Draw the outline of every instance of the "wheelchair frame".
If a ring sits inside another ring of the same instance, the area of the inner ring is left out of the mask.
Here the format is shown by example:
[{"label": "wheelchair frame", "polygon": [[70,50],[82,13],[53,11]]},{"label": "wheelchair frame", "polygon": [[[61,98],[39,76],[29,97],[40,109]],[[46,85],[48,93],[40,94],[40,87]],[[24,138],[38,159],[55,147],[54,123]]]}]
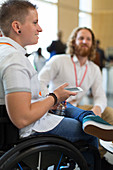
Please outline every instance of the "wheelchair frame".
[{"label": "wheelchair frame", "polygon": [[[21,139],[18,140],[18,132],[19,131],[14,131],[13,135],[15,136],[15,132],[16,132],[16,141],[14,144],[14,140],[11,144],[11,139],[9,140],[8,138],[8,144],[6,140],[4,140],[8,146],[6,148],[6,146],[1,149],[0,166],[0,170],[16,170],[15,168],[23,170],[25,169],[21,167],[27,166],[27,170],[36,170],[34,169],[42,170],[49,169],[52,165],[53,169],[59,170],[62,169],[71,169],[69,170],[75,169],[75,166],[77,166],[82,170],[87,170],[89,169],[86,161],[82,154],[82,152],[86,151],[90,151],[94,153],[95,162],[95,166],[94,170],[100,170],[101,165],[100,162],[100,158],[99,151],[94,147],[89,145],[83,141],[82,142],[78,142],[72,143],[64,138],[53,135],[45,135],[31,136]],[[11,121],[5,121],[9,119],[7,116],[4,117],[6,118],[1,118],[0,125],[2,121],[3,129],[7,123],[12,126],[12,125]],[[3,111],[5,116],[6,114],[7,114],[6,109],[2,109],[2,113]]]}]

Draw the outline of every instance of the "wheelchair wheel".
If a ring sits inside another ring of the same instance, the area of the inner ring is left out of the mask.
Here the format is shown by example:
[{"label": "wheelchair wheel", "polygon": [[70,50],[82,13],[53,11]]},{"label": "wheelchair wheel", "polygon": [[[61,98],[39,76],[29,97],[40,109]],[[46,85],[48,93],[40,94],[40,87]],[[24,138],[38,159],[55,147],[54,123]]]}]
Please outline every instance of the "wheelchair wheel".
[{"label": "wheelchair wheel", "polygon": [[58,170],[62,169],[62,170],[66,169],[73,170],[77,168],[81,170],[88,170],[87,164],[84,158],[78,149],[70,142],[62,138],[54,136],[47,136],[43,135],[45,136],[39,136],[26,139],[28,140],[22,141],[18,144],[5,153],[0,159],[0,170],[47,170]]}]

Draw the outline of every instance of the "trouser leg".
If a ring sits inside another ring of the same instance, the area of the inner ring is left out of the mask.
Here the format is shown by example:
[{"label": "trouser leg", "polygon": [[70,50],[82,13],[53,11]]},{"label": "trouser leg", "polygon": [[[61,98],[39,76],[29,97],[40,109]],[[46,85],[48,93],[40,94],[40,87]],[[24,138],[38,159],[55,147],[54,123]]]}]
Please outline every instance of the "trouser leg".
[{"label": "trouser leg", "polygon": [[83,122],[83,118],[88,115],[95,115],[91,110],[87,110],[79,108],[74,106],[69,103],[67,103],[67,108],[65,110],[65,115],[68,117],[73,118],[81,122],[82,123]]}]

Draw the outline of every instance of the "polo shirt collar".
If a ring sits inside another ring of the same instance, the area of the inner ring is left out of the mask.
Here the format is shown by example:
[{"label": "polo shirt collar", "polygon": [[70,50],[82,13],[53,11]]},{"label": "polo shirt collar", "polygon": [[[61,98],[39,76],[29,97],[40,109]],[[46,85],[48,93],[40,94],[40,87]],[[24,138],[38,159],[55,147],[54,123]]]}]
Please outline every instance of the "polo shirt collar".
[{"label": "polo shirt collar", "polygon": [[25,55],[26,54],[26,50],[20,45],[18,43],[12,39],[8,37],[0,37],[0,42],[7,43],[11,44],[16,50],[20,52],[20,51]]}]

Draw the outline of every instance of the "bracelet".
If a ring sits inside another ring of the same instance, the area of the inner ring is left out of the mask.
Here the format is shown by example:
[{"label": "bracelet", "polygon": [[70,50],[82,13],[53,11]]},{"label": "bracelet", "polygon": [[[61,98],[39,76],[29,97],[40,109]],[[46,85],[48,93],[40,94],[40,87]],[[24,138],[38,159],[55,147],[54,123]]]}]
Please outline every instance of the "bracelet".
[{"label": "bracelet", "polygon": [[56,95],[54,93],[50,93],[46,96],[52,96],[54,99],[54,105],[52,106],[56,105],[58,100]]}]

